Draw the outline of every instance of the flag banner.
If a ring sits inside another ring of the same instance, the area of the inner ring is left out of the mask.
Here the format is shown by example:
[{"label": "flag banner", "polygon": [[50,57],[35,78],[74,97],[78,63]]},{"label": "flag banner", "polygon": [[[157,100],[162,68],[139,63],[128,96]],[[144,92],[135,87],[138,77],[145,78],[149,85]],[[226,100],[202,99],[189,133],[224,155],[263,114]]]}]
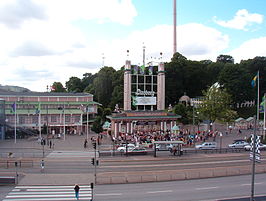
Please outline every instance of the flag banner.
[{"label": "flag banner", "polygon": [[137,65],[133,67],[133,74],[138,74],[138,66]]},{"label": "flag banner", "polygon": [[145,73],[145,66],[143,65],[141,66],[140,67],[140,74],[144,75]]},{"label": "flag banner", "polygon": [[14,102],[11,106],[11,112],[15,112],[16,110],[16,103]]},{"label": "flag banner", "polygon": [[149,75],[153,75],[153,66],[149,66],[149,70],[148,68],[149,72]]},{"label": "flag banner", "polygon": [[260,105],[259,108],[259,113],[264,113],[264,106]]},{"label": "flag banner", "polygon": [[251,84],[253,88],[254,86],[255,88],[256,84],[258,78],[258,74],[252,79]]},{"label": "flag banner", "polygon": [[137,101],[136,100],[136,96],[132,96],[132,105],[135,106],[136,106]]},{"label": "flag banner", "polygon": [[35,114],[39,114],[41,111],[40,103],[36,105],[35,107],[36,111],[35,109]]}]

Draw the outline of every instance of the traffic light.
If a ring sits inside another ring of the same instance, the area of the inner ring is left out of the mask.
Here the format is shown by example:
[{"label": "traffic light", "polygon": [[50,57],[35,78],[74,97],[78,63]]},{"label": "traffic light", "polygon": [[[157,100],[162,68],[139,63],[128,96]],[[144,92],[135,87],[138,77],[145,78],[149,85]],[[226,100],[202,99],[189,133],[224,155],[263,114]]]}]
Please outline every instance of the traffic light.
[{"label": "traffic light", "polygon": [[92,158],[91,160],[91,164],[94,165],[95,165],[95,158]]},{"label": "traffic light", "polygon": [[94,183],[91,183],[90,185],[92,190],[94,187]]},{"label": "traffic light", "polygon": [[93,142],[92,144],[94,149],[96,149],[96,142]]}]

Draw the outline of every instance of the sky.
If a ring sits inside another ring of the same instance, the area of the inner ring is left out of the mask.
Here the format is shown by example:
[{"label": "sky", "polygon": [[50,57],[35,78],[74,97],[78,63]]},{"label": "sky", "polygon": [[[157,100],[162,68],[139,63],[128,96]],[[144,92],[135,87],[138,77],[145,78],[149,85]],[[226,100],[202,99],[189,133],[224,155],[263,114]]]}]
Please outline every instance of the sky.
[{"label": "sky", "polygon": [[[141,65],[143,60],[143,47],[145,47],[145,63],[152,61],[155,63],[159,61],[169,62],[173,54],[173,0],[0,0],[0,84],[25,87],[33,91],[43,92],[55,82],[61,82],[64,86],[71,76],[82,78],[84,73],[96,73],[104,66],[110,66],[119,70],[125,63],[126,58],[130,60],[132,64]],[[221,54],[232,55],[236,63],[246,59],[251,59],[257,56],[266,56],[266,25],[265,21],[266,9],[266,0],[177,0],[177,50],[189,60],[210,60],[215,61],[217,56]],[[159,57],[162,51],[162,58]]]}]

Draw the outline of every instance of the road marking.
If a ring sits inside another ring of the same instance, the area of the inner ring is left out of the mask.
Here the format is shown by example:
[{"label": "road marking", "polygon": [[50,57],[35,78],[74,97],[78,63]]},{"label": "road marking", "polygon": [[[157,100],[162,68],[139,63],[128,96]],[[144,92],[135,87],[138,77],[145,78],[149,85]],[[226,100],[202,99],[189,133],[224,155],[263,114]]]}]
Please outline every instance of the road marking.
[{"label": "road marking", "polygon": [[173,192],[173,190],[166,190],[164,191],[153,191],[145,192],[149,194],[160,193],[166,193]]},{"label": "road marking", "polygon": [[214,187],[206,187],[200,188],[196,188],[196,190],[207,190],[220,188],[216,186]]},{"label": "road marking", "polygon": [[[250,186],[252,184],[248,183],[250,184],[241,184],[241,186]],[[254,183],[254,185],[260,185],[265,183],[261,182],[259,183]]]},{"label": "road marking", "polygon": [[121,193],[111,193],[107,194],[95,194],[95,196],[119,196],[123,194]]},{"label": "road marking", "polygon": [[[16,186],[13,190],[8,193],[3,201],[57,201],[72,200],[76,200],[73,185],[68,185],[70,186]],[[88,185],[81,185],[80,187],[79,200],[90,200],[92,197],[92,191]]]}]

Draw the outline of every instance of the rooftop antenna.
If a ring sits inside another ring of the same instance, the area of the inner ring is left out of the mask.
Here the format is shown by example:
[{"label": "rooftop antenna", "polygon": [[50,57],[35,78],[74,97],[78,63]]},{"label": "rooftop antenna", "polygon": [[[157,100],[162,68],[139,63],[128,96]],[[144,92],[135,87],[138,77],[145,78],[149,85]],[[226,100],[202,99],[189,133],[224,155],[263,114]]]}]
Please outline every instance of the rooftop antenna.
[{"label": "rooftop antenna", "polygon": [[104,53],[102,53],[102,67],[104,67],[105,63],[104,64],[105,60]]},{"label": "rooftop antenna", "polygon": [[127,54],[126,57],[127,55],[127,60],[129,60],[129,50],[127,50]]},{"label": "rooftop antenna", "polygon": [[174,25],[173,29],[174,27],[173,36],[173,55],[175,54],[177,50],[175,49],[177,48],[176,41],[176,0],[173,0],[173,27]]},{"label": "rooftop antenna", "polygon": [[146,48],[144,44],[144,41],[143,44],[143,64],[145,67],[145,48]]}]

